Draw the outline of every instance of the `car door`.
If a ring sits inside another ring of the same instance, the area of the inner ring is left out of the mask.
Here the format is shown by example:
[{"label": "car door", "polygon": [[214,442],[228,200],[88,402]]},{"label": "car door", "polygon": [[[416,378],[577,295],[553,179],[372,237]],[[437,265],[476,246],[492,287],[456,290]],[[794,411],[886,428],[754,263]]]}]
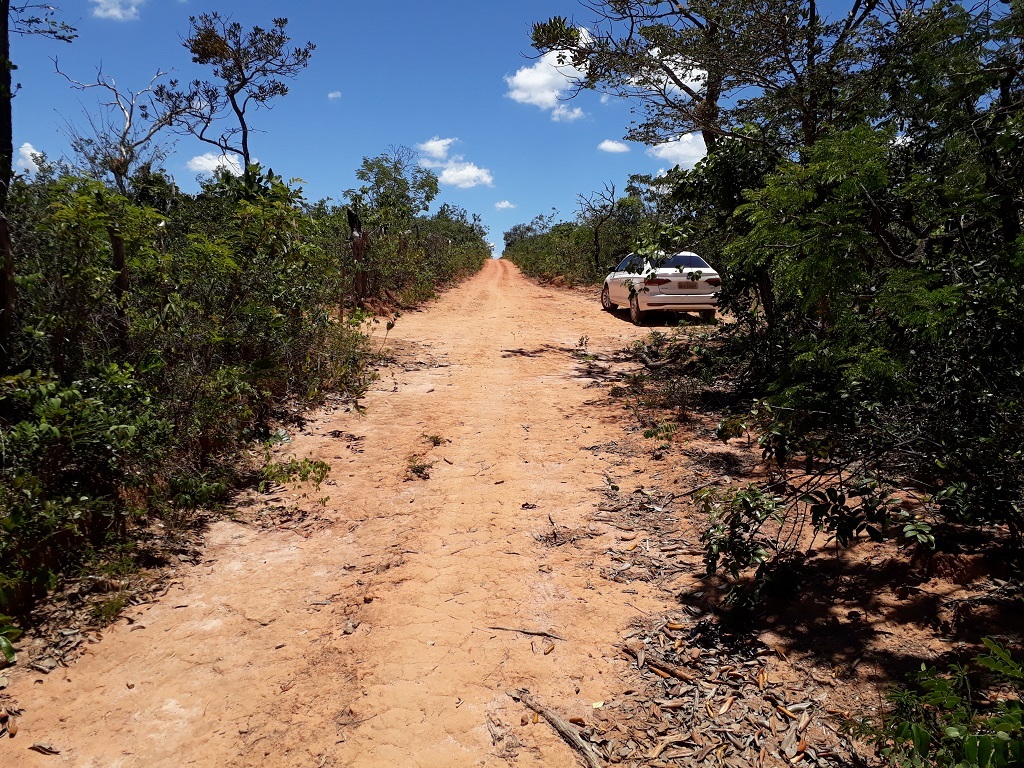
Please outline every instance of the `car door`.
[{"label": "car door", "polygon": [[609,281],[610,293],[613,302],[620,305],[628,304],[630,293],[630,284],[637,281],[642,265],[642,259],[634,254],[629,254],[616,268],[615,272]]}]

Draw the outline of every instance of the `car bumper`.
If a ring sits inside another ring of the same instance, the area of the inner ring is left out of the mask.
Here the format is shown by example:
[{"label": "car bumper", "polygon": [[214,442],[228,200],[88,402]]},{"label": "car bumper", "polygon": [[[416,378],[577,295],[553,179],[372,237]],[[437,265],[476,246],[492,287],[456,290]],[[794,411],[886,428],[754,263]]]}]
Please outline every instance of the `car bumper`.
[{"label": "car bumper", "polygon": [[718,309],[717,294],[703,295],[645,295],[641,293],[638,298],[640,309],[644,311],[675,311],[680,312]]}]

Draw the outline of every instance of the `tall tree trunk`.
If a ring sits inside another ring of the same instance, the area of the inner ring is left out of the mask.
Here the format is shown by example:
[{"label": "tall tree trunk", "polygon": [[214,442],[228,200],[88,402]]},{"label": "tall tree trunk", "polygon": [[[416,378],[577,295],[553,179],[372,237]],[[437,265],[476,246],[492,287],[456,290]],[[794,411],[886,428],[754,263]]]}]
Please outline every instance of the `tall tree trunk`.
[{"label": "tall tree trunk", "polygon": [[12,71],[13,65],[10,59],[10,0],[0,0],[0,214],[6,214],[9,188],[13,172],[12,79]]},{"label": "tall tree trunk", "polygon": [[239,105],[236,97],[237,93],[229,93],[229,101],[239,123],[241,135],[242,167],[243,175],[244,180],[248,183],[252,180],[249,167],[251,161],[249,145],[249,130],[243,108]]},{"label": "tall tree trunk", "polygon": [[[14,313],[17,294],[15,280],[13,249],[9,223],[6,217],[9,191],[13,170],[12,82],[9,39],[10,25],[10,0],[0,0],[0,257],[2,261],[2,276],[0,280],[0,358],[7,362],[11,359],[11,348],[14,332]],[[7,369],[6,362],[0,368]]]}]

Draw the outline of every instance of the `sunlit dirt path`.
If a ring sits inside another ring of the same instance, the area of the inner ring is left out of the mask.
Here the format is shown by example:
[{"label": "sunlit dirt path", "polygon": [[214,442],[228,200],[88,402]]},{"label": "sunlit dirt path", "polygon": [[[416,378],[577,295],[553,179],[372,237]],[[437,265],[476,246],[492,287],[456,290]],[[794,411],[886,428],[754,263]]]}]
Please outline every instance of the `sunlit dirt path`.
[{"label": "sunlit dirt path", "polygon": [[[364,401],[365,415],[337,410],[314,414],[288,449],[332,463],[328,483],[310,497],[325,497],[323,525],[302,531],[271,529],[227,521],[212,526],[204,563],[186,570],[160,602],[134,609],[77,663],[46,676],[22,672],[11,689],[25,711],[18,737],[0,742],[0,764],[7,766],[508,766],[574,766],[578,759],[543,721],[536,725],[505,691],[525,687],[567,716],[580,715],[627,688],[628,666],[612,647],[638,610],[655,610],[655,597],[600,578],[595,564],[611,532],[560,547],[547,541],[553,528],[586,529],[610,462],[583,448],[614,440],[621,430],[615,412],[583,405],[597,395],[570,352],[585,335],[592,350],[611,351],[644,334],[620,316],[601,312],[595,298],[535,286],[504,261],[490,261],[481,273],[422,311],[403,315],[385,343],[405,365],[386,369]],[[46,756],[27,750],[35,741],[54,746],[61,754]],[[410,474],[410,465],[422,466],[428,480]],[[549,632],[562,640],[512,631]]]}]

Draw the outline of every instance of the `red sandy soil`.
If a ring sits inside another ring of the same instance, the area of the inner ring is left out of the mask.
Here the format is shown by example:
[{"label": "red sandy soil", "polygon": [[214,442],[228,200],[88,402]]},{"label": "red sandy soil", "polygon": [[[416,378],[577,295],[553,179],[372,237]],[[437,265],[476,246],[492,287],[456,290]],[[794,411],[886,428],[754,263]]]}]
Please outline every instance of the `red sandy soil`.
[{"label": "red sandy soil", "polygon": [[[211,525],[202,562],[183,567],[163,598],[129,610],[79,661],[46,675],[16,666],[7,692],[22,711],[17,738],[0,738],[0,765],[93,768],[207,766],[579,766],[579,755],[507,692],[525,688],[551,709],[629,747],[623,765],[648,765],[647,754],[689,763],[658,744],[679,731],[652,702],[689,694],[629,659],[622,641],[665,649],[665,636],[678,648],[709,608],[682,604],[681,595],[715,591],[704,575],[697,540],[701,528],[685,490],[758,477],[757,457],[743,446],[716,443],[709,419],[696,414],[676,431],[667,460],[639,434],[627,399],[608,399],[609,355],[648,335],[620,313],[602,313],[595,295],[535,285],[505,261],[489,261],[478,275],[374,338],[393,359],[356,411],[332,406],[312,414],[277,456],[322,459],[333,467],[320,489],[300,486],[240,498],[234,517]],[[687,720],[698,761],[722,758],[707,737],[726,719],[757,713],[765,683],[778,702],[814,701],[807,741],[828,750],[837,742],[827,719],[879,706],[881,690],[909,668],[967,651],[995,607],[974,597],[993,587],[991,565],[982,556],[940,555],[916,566],[888,543],[865,545],[839,557],[820,552],[807,577],[814,582],[793,607],[762,626],[759,657],[734,709],[713,668],[745,663],[712,650],[684,646],[707,696],[707,722]],[[759,764],[780,766],[794,755],[761,750]],[[60,754],[31,752],[33,743],[50,745]],[[738,752],[720,764],[745,765]]]},{"label": "red sandy soil", "polygon": [[[0,763],[6,766],[409,766],[508,765],[493,736],[522,728],[517,766],[577,766],[574,753],[545,725],[520,726],[524,711],[505,691],[525,687],[570,717],[627,688],[629,664],[613,647],[639,611],[659,608],[654,589],[603,581],[591,561],[602,546],[545,547],[536,539],[557,526],[587,527],[610,461],[582,448],[621,437],[620,414],[598,412],[584,404],[594,396],[569,353],[585,335],[592,350],[611,352],[646,334],[619,314],[601,313],[596,297],[537,287],[505,261],[490,261],[481,272],[422,311],[403,315],[385,343],[402,359],[420,363],[387,370],[364,400],[365,415],[330,408],[313,415],[288,450],[332,463],[326,485],[283,501],[317,510],[322,524],[301,530],[270,529],[224,520],[209,530],[205,561],[184,571],[162,600],[130,610],[79,662],[46,676],[22,670],[9,690],[23,710],[18,737],[0,742]],[[430,466],[426,480],[409,473],[411,456]],[[60,755],[43,755],[26,749],[36,742],[52,745]],[[550,632],[564,641],[508,630]],[[424,435],[445,440],[435,447]]]}]

